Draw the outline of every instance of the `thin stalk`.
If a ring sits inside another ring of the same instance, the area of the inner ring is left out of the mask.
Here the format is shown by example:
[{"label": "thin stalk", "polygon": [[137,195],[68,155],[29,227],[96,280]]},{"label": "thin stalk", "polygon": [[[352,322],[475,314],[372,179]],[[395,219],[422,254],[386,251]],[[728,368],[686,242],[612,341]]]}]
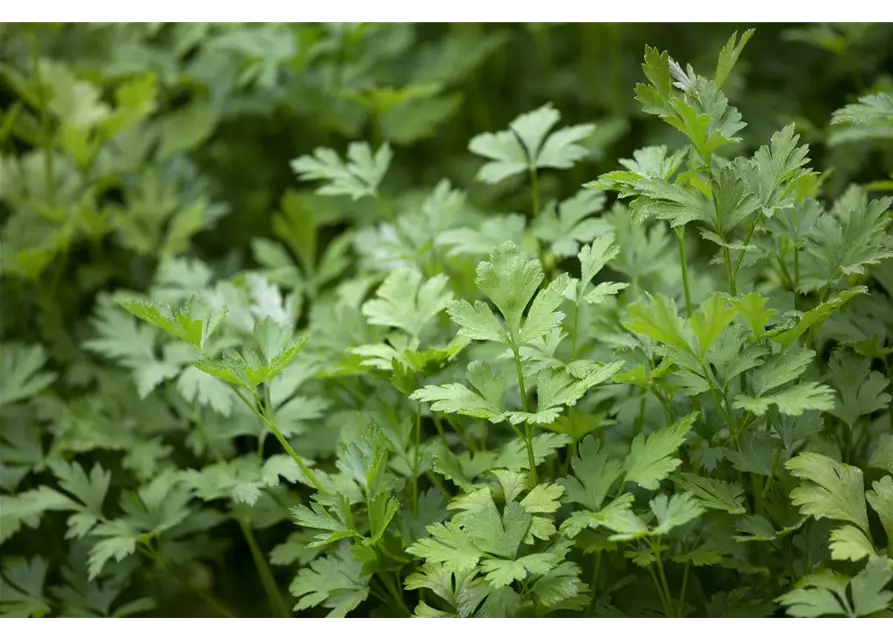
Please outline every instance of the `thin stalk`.
[{"label": "thin stalk", "polygon": [[[582,299],[578,297],[575,306],[573,320],[570,331],[571,335],[571,360],[576,359],[578,344],[580,307]],[[582,285],[580,287],[582,290]]]},{"label": "thin stalk", "polygon": [[757,216],[749,230],[745,240],[743,248],[740,250],[740,254],[737,259],[735,265],[733,273],[736,277],[739,270],[746,252],[746,248],[748,247],[754,232],[760,221],[761,221],[762,215],[762,210]]},{"label": "thin stalk", "polygon": [[737,296],[736,279],[731,264],[730,253],[727,246],[723,246],[722,249],[724,263],[728,281],[729,293],[733,296]]},{"label": "thin stalk", "polygon": [[390,580],[384,577],[390,574],[378,574],[386,588],[386,589],[391,596],[395,604],[401,609],[411,618],[412,613],[404,602],[399,585],[399,581],[395,581],[396,585]]},{"label": "thin stalk", "polygon": [[658,399],[663,409],[665,416],[665,420],[668,425],[674,422],[675,417],[670,400],[663,395],[657,388],[652,385],[650,389],[655,397]]},{"label": "thin stalk", "polygon": [[643,430],[646,410],[646,395],[644,391],[641,396],[638,417],[635,419],[633,427],[633,436],[634,438],[640,434]]},{"label": "thin stalk", "polygon": [[593,569],[591,580],[591,597],[589,607],[589,612],[590,614],[594,611],[600,574],[601,559],[602,553],[599,549],[595,554]]},{"label": "thin stalk", "polygon": [[684,608],[687,585],[691,561],[686,561],[684,566],[682,582],[680,590],[677,617],[683,617]]},{"label": "thin stalk", "polygon": [[762,478],[759,474],[751,473],[751,487],[754,497],[754,514],[762,514],[763,510],[763,495],[764,495]]},{"label": "thin stalk", "polygon": [[674,616],[672,614],[672,609],[666,598],[662,585],[654,569],[653,565],[649,564],[648,568],[651,575],[664,609],[665,617],[669,618]]},{"label": "thin stalk", "polygon": [[449,443],[444,430],[441,423],[441,419],[439,415],[435,414],[433,417],[434,424],[437,431],[442,442],[445,447],[449,448]]},{"label": "thin stalk", "polygon": [[679,258],[684,291],[686,310],[689,317],[693,314],[688,274],[685,248],[684,243],[684,226],[676,228],[677,241],[679,253]]},{"label": "thin stalk", "polygon": [[450,415],[446,416],[447,421],[453,429],[460,437],[465,445],[472,451],[478,451],[477,444],[474,439],[469,437],[466,429],[461,423],[453,419]]},{"label": "thin stalk", "polygon": [[668,617],[672,617],[672,598],[664,570],[660,549],[660,537],[652,546],[657,559],[657,564],[658,574],[666,596],[666,602],[668,606]]},{"label": "thin stalk", "polygon": [[311,471],[302,458],[294,449],[278,428],[273,419],[269,416],[265,410],[258,411],[256,405],[258,398],[254,397],[255,402],[253,403],[240,392],[239,388],[233,385],[231,387],[237,396],[266,426],[274,435],[288,455],[295,461],[302,473],[314,486],[319,491],[325,490],[315,474]]},{"label": "thin stalk", "polygon": [[418,405],[415,412],[414,429],[414,447],[412,471],[413,475],[412,484],[412,511],[413,515],[418,515],[418,486],[419,464],[420,460],[419,456],[420,444],[421,416],[421,409]]},{"label": "thin stalk", "polygon": [[[528,461],[530,470],[529,481],[530,488],[537,486],[537,476],[535,458],[533,448],[533,425],[526,422],[524,438],[528,456]],[[522,404],[522,408],[525,413],[529,412],[527,397],[519,352],[518,347],[513,347],[517,375]]]},{"label": "thin stalk", "polygon": [[252,558],[275,615],[287,618],[291,616],[264,555],[255,537],[248,520],[240,517],[239,523],[251,553]]},{"label": "thin stalk", "polygon": [[539,197],[538,176],[536,167],[531,163],[529,166],[529,171],[531,182],[533,220],[537,220],[540,210]]},{"label": "thin stalk", "polygon": [[381,591],[375,582],[370,582],[369,585],[370,591],[383,605],[388,606],[391,604],[391,599],[389,595]]}]

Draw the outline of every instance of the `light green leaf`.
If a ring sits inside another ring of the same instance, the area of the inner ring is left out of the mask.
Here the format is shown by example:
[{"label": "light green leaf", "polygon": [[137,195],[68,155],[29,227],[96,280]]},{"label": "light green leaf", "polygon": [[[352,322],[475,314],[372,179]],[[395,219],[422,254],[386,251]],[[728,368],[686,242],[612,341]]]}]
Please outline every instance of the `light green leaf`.
[{"label": "light green leaf", "polygon": [[805,452],[786,462],[785,466],[794,477],[801,479],[801,485],[791,492],[792,503],[800,508],[801,513],[818,519],[825,518],[853,523],[865,532],[869,531],[863,484],[863,475],[861,469],[841,463],[819,453]]},{"label": "light green leaf", "polygon": [[638,484],[646,489],[655,490],[659,487],[660,481],[666,478],[683,462],[674,455],[684,442],[687,434],[693,425],[698,413],[692,413],[675,423],[647,436],[640,434],[633,441],[623,467],[625,481]]}]

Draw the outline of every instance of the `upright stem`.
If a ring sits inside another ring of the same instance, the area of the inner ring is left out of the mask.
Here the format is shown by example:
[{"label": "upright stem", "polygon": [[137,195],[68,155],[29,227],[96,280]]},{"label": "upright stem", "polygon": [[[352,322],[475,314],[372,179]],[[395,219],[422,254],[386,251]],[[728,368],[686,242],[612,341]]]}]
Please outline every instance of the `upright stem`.
[{"label": "upright stem", "polygon": [[680,265],[682,277],[687,315],[691,317],[693,312],[692,307],[688,274],[685,248],[684,243],[684,225],[676,228],[677,241],[679,253]]},{"label": "upright stem", "polygon": [[531,164],[529,170],[531,182],[532,205],[533,217],[535,221],[538,216],[540,211],[539,200],[538,177],[536,167]]},{"label": "upright stem", "polygon": [[595,554],[591,583],[591,596],[589,608],[589,613],[591,614],[595,607],[599,580],[602,554],[601,550],[597,550]]},{"label": "upright stem", "polygon": [[672,598],[664,570],[660,549],[660,538],[658,538],[656,543],[652,545],[657,561],[658,574],[664,591],[668,610],[667,613],[668,617],[672,617]]},{"label": "upright stem", "polygon": [[724,246],[722,248],[723,257],[728,281],[729,293],[733,296],[737,296],[736,279],[731,264],[730,253],[728,247]]},{"label": "upright stem", "polygon": [[247,518],[240,518],[239,523],[249,547],[255,565],[273,609],[274,614],[280,617],[290,617],[290,613],[268,565]]},{"label": "upright stem", "polygon": [[414,427],[414,446],[412,470],[412,511],[414,515],[418,515],[418,498],[419,494],[418,489],[419,464],[420,460],[419,456],[420,442],[421,407],[417,406],[415,414]]},{"label": "upright stem", "polygon": [[677,617],[683,617],[685,600],[688,579],[691,561],[686,561],[684,566],[682,582],[680,590],[679,601],[677,613]]},{"label": "upright stem", "polygon": [[[528,460],[530,472],[529,479],[529,485],[531,489],[537,485],[537,476],[535,458],[533,448],[533,426],[529,422],[525,424],[525,431],[524,438],[528,456]],[[523,411],[529,413],[526,391],[518,347],[512,347],[516,365],[516,370],[521,398]]]},{"label": "upright stem", "polygon": [[[238,387],[233,386],[231,387],[237,396],[265,425],[274,435],[288,455],[295,461],[302,473],[314,486],[318,491],[322,492],[324,488],[315,475],[306,464],[303,459],[294,449],[278,428],[272,417],[264,407],[255,394],[253,398],[254,402],[245,397],[240,391]],[[261,411],[258,410],[256,404],[261,404]]]}]

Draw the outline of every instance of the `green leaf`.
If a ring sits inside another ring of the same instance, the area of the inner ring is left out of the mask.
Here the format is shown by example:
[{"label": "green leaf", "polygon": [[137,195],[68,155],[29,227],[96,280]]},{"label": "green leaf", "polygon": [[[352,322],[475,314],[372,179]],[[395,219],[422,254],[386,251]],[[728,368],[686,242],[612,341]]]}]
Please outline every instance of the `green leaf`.
[{"label": "green leaf", "polygon": [[771,405],[775,404],[781,413],[792,416],[800,416],[804,411],[811,410],[828,411],[835,408],[833,390],[826,385],[813,382],[803,382],[788,388],[780,392],[761,397],[739,396],[735,399],[734,407],[744,409],[760,416],[764,415]]},{"label": "green leaf", "polygon": [[841,463],[818,453],[804,452],[784,464],[792,475],[801,480],[800,486],[791,492],[792,503],[800,508],[801,513],[818,519],[825,518],[853,523],[863,531],[868,532],[869,528],[864,496],[863,477],[861,469]]},{"label": "green leaf", "polygon": [[883,119],[893,120],[893,94],[885,93],[879,93],[874,95],[868,95],[860,97],[858,103],[848,105],[834,112],[831,120],[831,124],[851,123],[856,124],[863,124]]},{"label": "green leaf", "polygon": [[870,360],[858,356],[850,351],[839,348],[832,353],[828,365],[828,378],[838,390],[838,402],[828,411],[852,428],[860,417],[884,410],[890,405],[891,395],[884,392],[890,382],[879,372],[871,370]]},{"label": "green leaf", "polygon": [[7,618],[42,618],[49,614],[51,610],[50,604],[43,595],[44,585],[49,564],[45,559],[36,555],[29,560],[23,558],[5,557],[2,566],[3,571],[0,575],[0,590],[3,596],[0,602],[0,617]]},{"label": "green leaf", "polygon": [[324,185],[317,189],[317,194],[329,196],[349,196],[355,201],[367,196],[378,197],[378,188],[388,169],[393,156],[388,143],[382,144],[374,155],[368,143],[354,143],[348,146],[346,163],[333,149],[317,148],[311,156],[307,155],[301,156],[291,161],[290,166],[300,179],[306,181],[323,181]]},{"label": "green leaf", "polygon": [[830,547],[832,559],[843,561],[857,562],[867,557],[872,557],[877,555],[870,539],[859,529],[851,525],[845,525],[830,532]]},{"label": "green leaf", "polygon": [[641,334],[693,356],[695,355],[689,340],[689,333],[684,326],[676,305],[671,299],[661,294],[654,297],[648,296],[648,304],[636,303],[631,304],[626,308],[630,318],[623,323],[624,327],[633,332]]},{"label": "green leaf", "polygon": [[370,527],[370,538],[365,543],[370,546],[380,540],[388,526],[395,516],[400,505],[399,501],[395,497],[382,493],[378,493],[368,504],[368,512]]},{"label": "green leaf", "polygon": [[103,518],[103,505],[111,480],[111,472],[103,469],[98,463],[93,465],[89,477],[77,462],[66,462],[62,460],[58,460],[51,463],[51,469],[56,476],[62,489],[76,498],[84,505],[91,514],[98,518]]},{"label": "green leaf", "polygon": [[538,168],[550,168],[567,169],[588,155],[588,151],[579,144],[595,131],[594,125],[579,125],[550,132],[560,119],[560,113],[548,103],[534,111],[519,116],[510,123],[508,130],[492,133],[485,133],[474,137],[469,144],[470,151],[489,160],[478,172],[477,179],[494,185],[511,176]]},{"label": "green leaf", "polygon": [[191,150],[199,146],[211,136],[220,118],[217,108],[210,102],[202,100],[194,100],[188,105],[165,116],[160,123],[161,137],[158,153],[160,159],[165,160],[181,152]]},{"label": "green leaf", "polygon": [[871,490],[867,491],[865,495],[866,499],[878,516],[886,533],[888,555],[893,549],[893,476],[888,475],[873,483]]},{"label": "green leaf", "polygon": [[697,518],[704,513],[704,509],[691,493],[675,494],[669,498],[663,494],[657,496],[648,503],[657,519],[657,526],[651,530],[652,535],[664,535],[677,528]]},{"label": "green leaf", "polygon": [[577,255],[580,245],[590,242],[597,236],[610,232],[611,228],[610,224],[602,219],[590,217],[603,210],[605,197],[601,191],[584,190],[558,204],[550,201],[534,220],[531,230],[536,237],[548,246],[550,251],[557,257],[568,257]]},{"label": "green leaf", "polygon": [[846,577],[832,572],[819,572],[805,576],[796,583],[795,588],[777,599],[779,603],[786,607],[788,615],[801,618],[829,616],[852,616],[846,592],[848,581]]},{"label": "green leaf", "polygon": [[770,301],[754,291],[747,294],[731,300],[738,312],[739,316],[751,330],[754,336],[758,338],[762,337],[765,332],[767,324],[771,318],[778,314],[777,310],[765,307]]},{"label": "green leaf", "polygon": [[371,324],[398,328],[417,338],[426,324],[452,301],[452,292],[444,291],[449,279],[444,275],[439,275],[422,283],[421,274],[411,269],[401,269],[390,274],[376,292],[377,298],[365,302],[361,310]]},{"label": "green leaf", "polygon": [[407,552],[421,558],[430,563],[441,563],[446,567],[455,572],[471,570],[476,566],[483,555],[467,536],[458,523],[454,522],[436,523],[428,526],[427,530],[431,537],[418,539],[406,548]]},{"label": "green leaf", "polygon": [[893,434],[882,434],[879,439],[877,446],[873,452],[869,461],[869,466],[877,468],[884,469],[893,474]]},{"label": "green leaf", "polygon": [[513,243],[507,242],[498,246],[491,254],[488,261],[481,262],[477,267],[476,284],[498,308],[508,326],[512,336],[516,336],[520,331],[522,315],[544,278],[543,271],[538,260],[529,258]]},{"label": "green leaf", "polygon": [[228,384],[242,387],[253,393],[257,386],[270,383],[290,365],[303,349],[307,342],[307,336],[293,337],[291,328],[279,324],[271,318],[267,317],[256,323],[253,334],[260,348],[259,352],[250,349],[239,352],[232,350],[224,351],[214,357],[201,359],[190,363],[201,371]]},{"label": "green leaf", "polygon": [[571,465],[575,476],[562,478],[559,483],[565,488],[566,501],[579,504],[594,512],[599,511],[614,482],[621,476],[622,465],[620,461],[609,459],[607,451],[601,449],[600,441],[590,435],[582,441],[578,448],[578,455],[572,458]]},{"label": "green leaf", "polygon": [[91,532],[92,535],[98,537],[99,541],[94,544],[89,553],[88,564],[89,576],[91,580],[98,576],[107,562],[112,559],[119,561],[135,553],[139,534],[127,520],[118,519],[98,524]]},{"label": "green leaf", "polygon": [[700,503],[705,508],[723,511],[735,515],[744,514],[743,496],[744,492],[743,488],[738,484],[700,476],[690,473],[681,473],[674,477],[674,484],[682,491],[691,493]]},{"label": "green leaf", "polygon": [[[308,546],[312,548],[323,547],[343,539],[361,536],[344,517],[350,515],[349,502],[342,495],[340,508],[333,509],[334,515],[328,511],[325,507],[314,501],[309,508],[303,505],[296,505],[291,508],[291,515],[297,525],[326,532],[316,534],[313,541]],[[376,516],[384,516],[383,508],[388,506],[385,504],[377,504]],[[372,508],[370,504],[370,517]]]},{"label": "green leaf", "polygon": [[726,301],[724,297],[717,295],[713,295],[702,303],[691,319],[690,326],[698,341],[700,353],[704,356],[720,335],[731,323],[737,315],[735,308]]},{"label": "green leaf", "polygon": [[502,398],[507,384],[505,375],[501,369],[496,369],[488,363],[474,360],[467,368],[467,377],[474,390],[470,389],[459,383],[451,383],[439,386],[429,385],[412,393],[410,399],[431,403],[431,410],[458,414],[487,419],[495,423],[505,419],[505,412],[502,407]]},{"label": "green leaf", "polygon": [[225,311],[214,311],[203,301],[197,297],[191,297],[179,311],[175,312],[166,304],[147,301],[126,300],[120,303],[124,309],[141,319],[182,340],[200,352],[204,350],[205,343],[218,327],[225,316]]},{"label": "green leaf", "polygon": [[764,364],[757,369],[753,375],[754,389],[759,396],[799,377],[805,371],[816,355],[814,351],[803,348],[793,347],[780,353],[767,358]]},{"label": "green leaf", "polygon": [[365,600],[369,594],[369,577],[361,577],[362,564],[352,559],[346,546],[342,546],[336,553],[321,557],[311,562],[309,567],[301,569],[289,587],[289,591],[297,600],[294,609],[299,612],[317,606],[321,606],[330,610],[326,617],[335,618],[343,618]]},{"label": "green leaf", "polygon": [[871,615],[888,607],[893,599],[893,592],[884,589],[893,575],[893,567],[888,559],[877,558],[869,561],[863,570],[858,573],[850,582],[850,586],[855,616],[862,617]]},{"label": "green leaf", "polygon": [[564,487],[558,484],[547,483],[538,485],[531,490],[525,498],[521,500],[520,505],[526,512],[531,514],[554,513],[560,506],[559,500],[564,492]]},{"label": "green leaf", "polygon": [[756,31],[753,29],[748,29],[742,33],[740,40],[738,37],[738,31],[734,32],[722,49],[720,53],[714,78],[715,85],[719,88],[721,87],[735,65],[745,46]]},{"label": "green leaf", "polygon": [[0,347],[0,407],[7,406],[36,395],[53,382],[57,378],[54,373],[41,371],[47,360],[47,354],[40,344],[28,345],[17,343],[3,343]]},{"label": "green leaf", "polygon": [[647,436],[640,434],[633,441],[630,447],[630,451],[623,464],[624,478],[626,482],[633,482],[648,490],[656,490],[662,480],[667,477],[683,462],[674,455],[684,442],[698,414],[692,413],[675,423]]}]

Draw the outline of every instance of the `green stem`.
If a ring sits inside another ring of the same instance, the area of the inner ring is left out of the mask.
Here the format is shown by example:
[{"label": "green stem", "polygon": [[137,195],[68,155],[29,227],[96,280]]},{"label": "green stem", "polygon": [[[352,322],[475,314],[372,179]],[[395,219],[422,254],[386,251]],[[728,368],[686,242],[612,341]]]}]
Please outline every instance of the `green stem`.
[{"label": "green stem", "polygon": [[643,391],[640,401],[639,413],[633,424],[633,439],[643,431],[646,411],[646,392]]},{"label": "green stem", "polygon": [[468,449],[472,451],[478,451],[477,444],[474,439],[469,437],[467,431],[464,426],[450,415],[445,415],[447,421],[453,429],[459,436]]},{"label": "green stem", "polygon": [[235,385],[230,385],[237,396],[266,426],[273,434],[290,457],[295,461],[302,473],[314,486],[320,492],[324,491],[323,487],[316,476],[309,468],[306,464],[303,459],[294,449],[278,428],[273,419],[265,410],[258,411],[257,406],[259,400],[255,394],[253,402],[246,398]]},{"label": "green stem", "polygon": [[420,460],[419,453],[420,448],[421,412],[421,407],[417,406],[415,414],[414,427],[414,447],[412,471],[413,475],[412,482],[412,509],[413,515],[418,515],[418,487],[419,465]]},{"label": "green stem", "polygon": [[255,565],[274,614],[280,617],[291,617],[288,609],[264,555],[254,535],[253,531],[247,518],[240,518],[239,523],[246,541],[248,545]]},{"label": "green stem", "polygon": [[763,489],[764,489],[761,476],[755,473],[751,473],[751,487],[754,497],[754,514],[762,514],[763,510]]},{"label": "green stem", "polygon": [[433,419],[435,427],[444,446],[449,448],[449,443],[444,430],[441,423],[441,419],[439,415],[434,414]]},{"label": "green stem", "polygon": [[729,248],[723,245],[722,250],[724,263],[728,281],[729,293],[733,296],[737,296],[736,279],[732,269]]},{"label": "green stem", "polygon": [[736,276],[739,270],[746,252],[746,248],[748,247],[754,232],[762,217],[762,211],[760,211],[750,228],[746,237],[743,248],[740,250],[740,254],[737,259],[732,275]]},{"label": "green stem", "polygon": [[390,579],[386,579],[385,576],[389,576],[391,574],[379,574],[383,584],[393,600],[394,604],[406,613],[408,617],[412,617],[412,613],[404,602],[400,589],[399,582],[395,579],[396,585]]},{"label": "green stem", "polygon": [[591,614],[595,607],[596,598],[598,590],[598,585],[600,574],[600,570],[602,553],[599,549],[595,554],[593,569],[591,580],[591,596],[589,608],[589,613]]},{"label": "green stem", "polygon": [[677,617],[683,617],[685,600],[688,579],[691,561],[686,561],[684,566],[682,582],[680,590],[678,610],[677,611]]},{"label": "green stem", "polygon": [[[528,456],[528,460],[530,472],[529,477],[529,485],[531,489],[538,484],[534,451],[533,450],[533,425],[528,422],[525,425],[525,431],[524,438]],[[516,370],[521,398],[522,408],[525,413],[529,412],[527,397],[522,368],[519,351],[517,347],[513,347],[513,352],[516,366]]]},{"label": "green stem", "polygon": [[653,565],[649,563],[648,568],[661,601],[665,614],[667,618],[673,617],[672,614],[671,607],[668,603],[662,586]]},{"label": "green stem", "polygon": [[529,167],[529,171],[531,182],[532,203],[533,219],[537,219],[540,211],[539,198],[539,193],[537,168],[531,164]]},{"label": "green stem", "polygon": [[686,256],[684,241],[684,226],[676,228],[677,241],[679,253],[680,264],[687,315],[691,317],[693,313],[692,306]]},{"label": "green stem", "polygon": [[675,416],[672,407],[671,401],[662,394],[653,384],[650,388],[654,396],[658,399],[663,409],[667,425],[674,423]]},{"label": "green stem", "polygon": [[658,537],[656,542],[652,544],[652,548],[654,551],[657,561],[658,574],[664,591],[667,605],[667,617],[673,617],[672,610],[672,598],[671,593],[665,573],[662,560],[662,555],[660,551],[660,537]]}]

